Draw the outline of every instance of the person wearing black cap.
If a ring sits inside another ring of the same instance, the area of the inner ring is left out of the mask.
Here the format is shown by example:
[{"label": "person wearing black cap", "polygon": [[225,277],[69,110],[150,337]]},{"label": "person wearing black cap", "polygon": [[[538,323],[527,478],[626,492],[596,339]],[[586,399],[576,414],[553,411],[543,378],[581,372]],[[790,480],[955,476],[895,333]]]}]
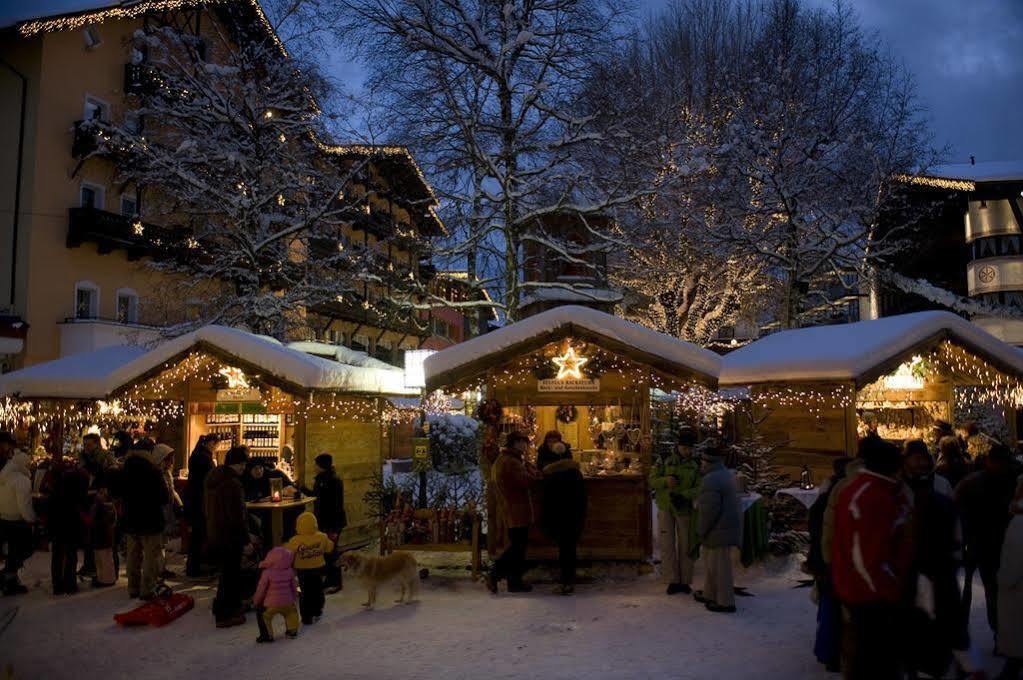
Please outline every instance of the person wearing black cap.
[{"label": "person wearing black cap", "polygon": [[219,581],[213,609],[217,627],[229,627],[245,624],[245,618],[242,604],[241,583],[241,564],[243,553],[250,545],[247,524],[247,515],[241,478],[249,459],[247,446],[234,446],[228,451],[223,465],[210,472],[206,480],[204,506],[207,523],[207,540],[211,551],[216,557],[220,567]]},{"label": "person wearing black cap", "polygon": [[954,491],[954,498],[961,514],[966,548],[966,578],[964,586],[964,601],[969,605],[967,597],[972,585],[973,567],[979,573],[984,587],[988,622],[997,639],[997,579],[1001,549],[1010,518],[1007,510],[1014,496],[1017,476],[1010,451],[1005,445],[999,443],[992,446],[985,460],[983,469],[970,474],[957,485]]},{"label": "person wearing black cap", "polygon": [[344,486],[334,467],[332,455],[323,452],[314,459],[317,472],[312,489],[304,491],[316,498],[314,511],[320,531],[325,532],[335,546],[335,554],[327,556],[324,585],[326,594],[334,594],[342,589],[342,581],[341,570],[337,564],[338,540],[340,533],[347,525],[347,518],[344,506]]}]

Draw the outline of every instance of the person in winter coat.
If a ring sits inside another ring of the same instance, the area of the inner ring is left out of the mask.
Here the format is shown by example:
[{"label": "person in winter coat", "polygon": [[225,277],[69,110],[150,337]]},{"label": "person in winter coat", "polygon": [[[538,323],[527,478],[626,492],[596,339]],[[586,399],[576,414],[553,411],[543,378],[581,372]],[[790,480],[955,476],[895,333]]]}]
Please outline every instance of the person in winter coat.
[{"label": "person in winter coat", "polygon": [[323,572],[326,565],[326,558],[333,550],[334,544],[319,528],[314,514],[307,511],[299,515],[296,524],[296,534],[285,545],[294,555],[294,567],[297,573],[301,592],[299,607],[303,624],[309,625],[317,621],[322,615],[324,605]]},{"label": "person in winter coat", "polygon": [[154,444],[149,440],[142,439],[127,454],[116,484],[115,495],[121,500],[123,509],[122,528],[127,538],[127,572],[129,597],[146,600],[153,599],[164,562],[164,532],[166,525],[165,506],[170,500],[162,472],[153,462]]},{"label": "person in winter coat", "polygon": [[[552,463],[565,458],[572,459],[571,449],[563,440],[561,433],[556,430],[551,430],[545,434],[543,442],[537,450],[537,468],[542,471],[546,466]],[[557,452],[553,449],[554,445],[561,445]]]},{"label": "person in winter coat", "polygon": [[10,432],[4,431],[0,431],[0,469],[1,471],[17,451],[16,447],[17,443],[15,438]]},{"label": "person in winter coat", "polygon": [[313,488],[303,491],[316,498],[314,512],[320,530],[326,533],[335,546],[335,551],[326,557],[325,577],[324,584],[327,594],[334,594],[342,589],[342,574],[338,562],[337,546],[341,531],[347,526],[347,517],[344,505],[344,486],[334,467],[332,455],[323,453],[314,458],[317,472],[314,481]]},{"label": "person in winter coat", "polygon": [[576,546],[585,524],[587,501],[586,487],[578,462],[572,459],[567,446],[559,441],[553,441],[548,458],[557,457],[543,467],[541,527],[558,545],[560,584],[554,592],[563,595],[573,594],[576,574]]},{"label": "person in winter coat", "polygon": [[904,447],[902,477],[913,494],[912,530],[914,549],[910,586],[911,601],[927,603],[928,607],[911,606],[909,615],[915,619],[908,622],[907,667],[912,672],[924,672],[933,677],[943,677],[954,657],[964,670],[974,672],[980,670],[971,652],[968,628],[968,612],[963,608],[958,576],[961,559],[962,538],[957,510],[952,499],[937,490],[934,481],[934,461],[923,440],[912,440]]},{"label": "person in winter coat", "polygon": [[201,575],[201,567],[206,541],[206,520],[204,508],[205,481],[214,467],[214,459],[205,436],[200,438],[188,460],[188,480],[183,501],[185,518],[189,528],[189,543],[186,564],[186,576],[195,578]]},{"label": "person in winter coat", "polygon": [[940,439],[938,443],[939,454],[936,472],[947,480],[953,489],[970,473],[971,467],[959,439],[953,436],[945,436]]},{"label": "person in winter coat", "polygon": [[823,488],[808,512],[809,549],[806,564],[807,570],[814,578],[817,591],[817,625],[814,648],[815,657],[831,672],[840,671],[841,651],[841,631],[842,623],[841,606],[834,591],[830,567],[830,559],[824,560],[823,542],[824,516],[831,497],[845,478],[847,468],[851,459],[844,457],[833,460],[833,475]]},{"label": "person in winter coat", "polygon": [[83,517],[88,508],[88,476],[69,459],[52,467],[44,486],[44,493],[48,493],[48,509],[47,526],[51,540],[51,581],[54,595],[77,593],[77,552],[82,543],[85,529]]},{"label": "person in winter coat", "polygon": [[250,461],[244,474],[243,481],[247,501],[253,502],[268,498],[271,492],[270,478],[281,478],[284,486],[294,486],[292,480],[283,472],[267,466],[265,462],[258,460]]},{"label": "person in winter coat", "polygon": [[531,586],[523,582],[529,527],[533,520],[530,493],[530,483],[538,477],[538,473],[530,471],[522,457],[530,445],[526,434],[515,431],[507,436],[506,445],[491,468],[497,497],[498,510],[506,527],[508,543],[504,551],[497,558],[487,576],[487,586],[492,593],[496,593],[499,581],[504,578],[507,582],[509,592],[528,592],[532,590]]},{"label": "person in winter coat", "polygon": [[735,476],[724,464],[724,452],[715,441],[705,444],[701,453],[703,474],[697,499],[697,514],[698,533],[704,556],[706,574],[703,590],[694,593],[695,599],[705,603],[706,608],[712,612],[731,613],[736,611],[732,567],[732,549],[741,545],[741,512]]},{"label": "person in winter coat", "polygon": [[[82,448],[78,454],[78,463],[81,468],[88,476],[90,492],[94,492],[103,485],[109,487],[110,470],[114,465],[113,456],[103,448],[100,435],[94,432],[90,432],[84,435]],[[96,571],[94,552],[90,530],[83,545],[83,563],[78,575],[84,577],[95,577]]]},{"label": "person in winter coat", "polygon": [[115,585],[118,577],[118,570],[115,556],[117,513],[113,502],[106,487],[102,486],[97,489],[90,512],[91,518],[91,544],[94,554],[96,575],[92,583],[93,587],[101,588]]},{"label": "person in winter coat", "polygon": [[252,551],[249,535],[247,514],[241,477],[248,462],[248,448],[244,446],[234,446],[228,451],[223,465],[216,468],[207,476],[205,484],[204,510],[207,521],[207,540],[211,551],[216,557],[220,570],[217,593],[213,603],[213,612],[217,627],[223,628],[245,624],[245,618],[242,604],[241,581],[241,564],[244,551]]},{"label": "person in winter coat", "polygon": [[5,563],[3,573],[2,591],[4,595],[13,595],[26,593],[28,589],[19,582],[19,571],[33,551],[32,527],[37,518],[33,508],[31,482],[29,468],[29,460],[26,454],[19,452],[13,454],[7,463],[0,471],[0,544],[6,545]]},{"label": "person in winter coat", "polygon": [[652,466],[649,478],[650,487],[654,492],[658,516],[659,542],[662,564],[662,575],[667,585],[667,594],[690,593],[694,566],[693,554],[696,541],[696,527],[692,521],[694,505],[700,486],[700,466],[693,456],[692,450],[696,443],[696,433],[690,428],[684,428],[679,434],[677,444],[673,452]]},{"label": "person in winter coat", "polygon": [[973,571],[979,572],[984,588],[988,623],[998,639],[997,593],[997,573],[999,568],[1001,547],[1010,518],[1008,510],[1013,498],[1016,486],[1016,475],[1011,454],[1005,445],[997,444],[992,447],[985,460],[984,469],[970,474],[957,485],[954,492],[954,498],[961,514],[966,547],[966,565],[964,589],[964,604],[968,611],[971,601]]},{"label": "person in winter coat", "polygon": [[912,501],[910,491],[896,478],[901,466],[901,457],[897,447],[874,436],[869,436],[860,441],[859,454],[865,469],[840,490],[836,508],[832,555],[832,573],[836,592],[845,609],[843,632],[843,669],[847,679],[882,680],[900,678],[904,652],[900,644],[902,629],[900,625],[914,553],[911,530]]},{"label": "person in winter coat", "polygon": [[168,532],[173,532],[177,522],[177,516],[183,507],[183,503],[175,488],[173,475],[174,449],[166,444],[159,443],[154,446],[152,453],[152,462],[159,471],[166,490],[168,501],[163,507],[163,512],[165,520],[165,529],[161,536],[163,547],[161,552],[160,579],[174,578],[175,574],[166,568],[166,544]]},{"label": "person in winter coat", "polygon": [[998,575],[998,652],[1008,658],[997,680],[1017,680],[1023,676],[1023,627],[1019,626],[1023,618],[1023,479],[1017,485],[1014,499],[1010,508],[1012,515],[1006,531],[1001,553],[1001,560]]},{"label": "person in winter coat", "polygon": [[286,621],[286,637],[290,639],[297,637],[299,625],[299,615],[295,604],[298,597],[298,582],[292,565],[293,555],[288,549],[279,546],[272,549],[260,564],[262,571],[253,600],[257,613],[257,621],[260,633],[256,643],[269,643],[274,641],[273,630],[273,619],[280,614]]}]

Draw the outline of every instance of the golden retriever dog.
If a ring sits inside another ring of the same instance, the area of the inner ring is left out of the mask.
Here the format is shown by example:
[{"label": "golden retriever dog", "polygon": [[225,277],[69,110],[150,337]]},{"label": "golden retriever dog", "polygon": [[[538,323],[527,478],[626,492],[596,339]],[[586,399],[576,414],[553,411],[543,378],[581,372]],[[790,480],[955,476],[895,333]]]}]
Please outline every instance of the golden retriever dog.
[{"label": "golden retriever dog", "polygon": [[362,605],[368,609],[373,609],[376,601],[377,587],[396,579],[400,581],[401,593],[397,603],[412,603],[418,594],[419,576],[417,563],[412,553],[397,551],[385,556],[376,556],[357,553],[347,553],[341,558],[342,568],[352,576],[362,581],[368,589],[368,601]]}]

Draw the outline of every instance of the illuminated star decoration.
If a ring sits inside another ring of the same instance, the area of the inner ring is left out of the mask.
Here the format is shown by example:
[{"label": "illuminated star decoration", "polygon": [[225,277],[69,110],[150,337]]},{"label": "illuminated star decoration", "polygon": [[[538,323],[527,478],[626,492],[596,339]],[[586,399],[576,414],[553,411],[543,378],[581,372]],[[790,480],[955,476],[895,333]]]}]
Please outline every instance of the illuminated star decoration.
[{"label": "illuminated star decoration", "polygon": [[583,379],[581,367],[590,360],[584,357],[578,356],[574,348],[569,346],[564,355],[552,359],[554,363],[558,368],[557,380],[570,379]]},{"label": "illuminated star decoration", "polygon": [[246,377],[241,369],[233,367],[224,367],[219,370],[219,374],[223,376],[227,381],[229,389],[245,389],[250,387]]}]

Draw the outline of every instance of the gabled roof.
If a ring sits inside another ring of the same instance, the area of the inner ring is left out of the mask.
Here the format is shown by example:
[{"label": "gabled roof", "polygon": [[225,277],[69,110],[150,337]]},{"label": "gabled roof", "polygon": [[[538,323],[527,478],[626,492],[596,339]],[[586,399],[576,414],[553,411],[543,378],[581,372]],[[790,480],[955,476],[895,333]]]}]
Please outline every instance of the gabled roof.
[{"label": "gabled roof", "polygon": [[680,379],[695,379],[705,384],[716,386],[721,360],[717,354],[691,344],[596,310],[579,306],[560,306],[443,350],[427,358],[424,365],[428,390],[439,389],[482,374],[496,363],[536,350],[550,343],[568,337],[584,340]]},{"label": "gabled roof", "polygon": [[105,399],[172,366],[190,352],[197,349],[209,352],[224,361],[237,364],[248,372],[258,372],[265,381],[296,393],[323,391],[365,395],[411,396],[418,392],[404,387],[404,372],[399,369],[349,365],[286,347],[275,340],[237,329],[210,325],[161,344],[151,350],[132,346],[109,347],[94,352],[70,356],[0,376],[0,394],[11,394],[26,398]]},{"label": "gabled roof", "polygon": [[1023,352],[1001,341],[975,325],[950,312],[929,311],[839,325],[820,326],[779,332],[762,338],[723,357],[720,385],[747,385],[770,382],[813,381],[852,381],[862,386],[893,370],[910,356],[927,350],[946,339],[970,351],[1009,375],[1023,378]]},{"label": "gabled roof", "polygon": [[76,29],[105,21],[138,17],[148,13],[203,6],[212,8],[234,5],[251,9],[256,19],[283,54],[287,54],[286,49],[268,20],[257,0],[13,0],[7,0],[0,9],[0,28],[16,27],[19,34],[28,37],[42,33]]},{"label": "gabled roof", "polygon": [[928,177],[965,180],[979,182],[1023,181],[1023,161],[988,161],[984,162],[936,165],[921,174]]}]

